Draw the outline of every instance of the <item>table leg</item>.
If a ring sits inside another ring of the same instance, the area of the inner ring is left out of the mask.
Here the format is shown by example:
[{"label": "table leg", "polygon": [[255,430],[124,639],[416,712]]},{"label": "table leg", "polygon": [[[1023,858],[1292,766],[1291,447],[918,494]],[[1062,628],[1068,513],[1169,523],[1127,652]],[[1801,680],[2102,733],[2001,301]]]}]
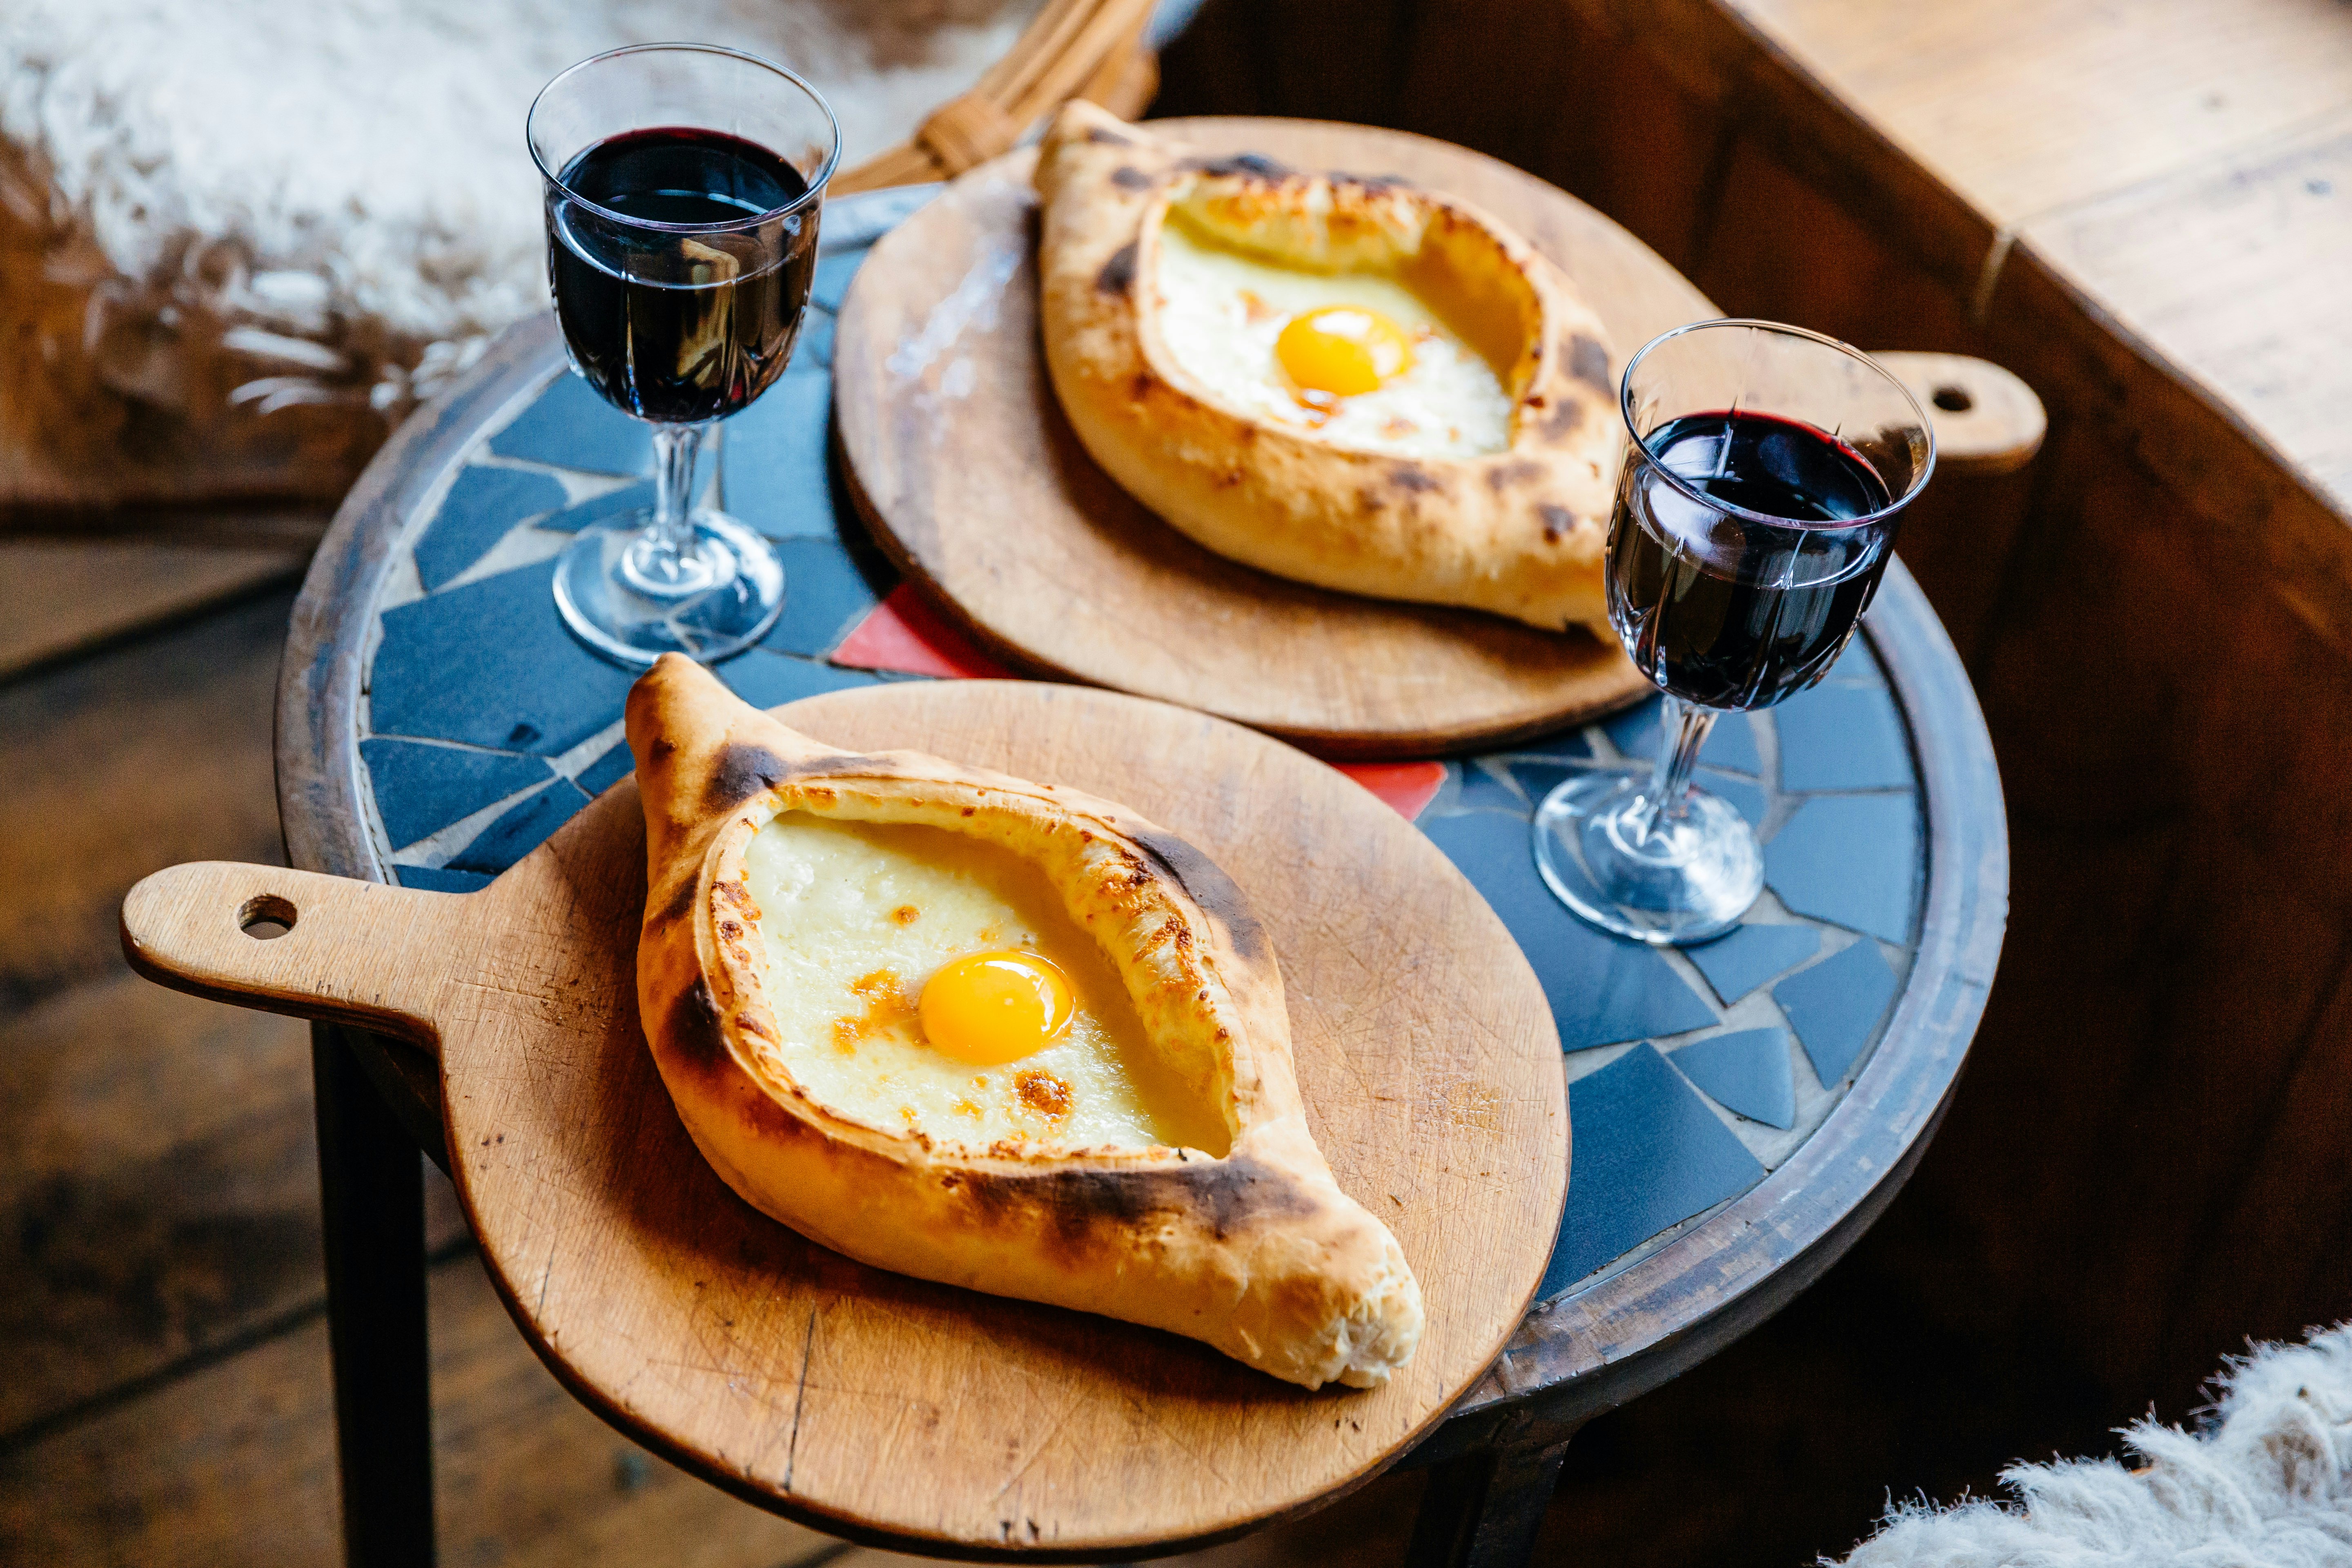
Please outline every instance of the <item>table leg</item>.
[{"label": "table leg", "polygon": [[427,1344],[423,1182],[418,1152],[353,1056],[341,1032],[331,1026],[313,1025],[313,1065],[345,1560],[348,1568],[431,1568],[435,1559],[430,1394]]},{"label": "table leg", "polygon": [[1407,1554],[1408,1568],[1522,1568],[1529,1563],[1545,1511],[1552,1497],[1572,1432],[1563,1436],[1555,1427],[1538,1436],[1456,1457],[1433,1467]]}]

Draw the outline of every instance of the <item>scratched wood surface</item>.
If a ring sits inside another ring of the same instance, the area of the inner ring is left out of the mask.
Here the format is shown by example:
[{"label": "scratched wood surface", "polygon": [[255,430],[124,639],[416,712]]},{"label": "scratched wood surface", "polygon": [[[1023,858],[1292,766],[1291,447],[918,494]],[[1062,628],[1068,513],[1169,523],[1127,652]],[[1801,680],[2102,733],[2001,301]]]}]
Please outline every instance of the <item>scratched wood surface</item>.
[{"label": "scratched wood surface", "polygon": [[[136,1563],[143,1568],[331,1568],[343,1563],[338,1526],[336,1462],[325,1317],[312,1312],[219,1363],[202,1364],[0,1457],[0,1559],[71,1566]],[[842,1553],[841,1542],[735,1502],[631,1444],[578,1405],[524,1347],[476,1258],[460,1252],[430,1268],[437,1510],[443,1526],[442,1562],[525,1568],[657,1563],[674,1568],[813,1568]]]},{"label": "scratched wood surface", "polygon": [[[1037,337],[1030,150],[975,169],[875,247],[846,299],[835,350],[836,410],[855,498],[885,549],[987,644],[1020,665],[1208,710],[1287,736],[1327,754],[1426,756],[1538,732],[1622,706],[1649,689],[1617,647],[1580,629],[1555,635],[1479,614],[1360,598],[1270,576],[1216,556],[1160,522],[1094,466],[1068,427],[1046,378]],[[1492,160],[1438,142],[1361,127],[1249,118],[1155,121],[1154,130],[1217,153],[1258,151],[1296,166],[1391,174],[1468,199],[1513,226],[1568,271],[1607,323],[1618,363],[1661,330],[1718,312],[1672,268],[1623,230],[1560,191]],[[918,365],[904,345],[945,332],[952,339]],[[950,374],[986,395],[950,396],[940,378]]]},{"label": "scratched wood surface", "polygon": [[0,679],[187,616],[206,607],[299,581],[315,538],[280,543],[190,542],[152,536],[100,540],[51,537],[0,537],[0,602],[11,609],[0,630]]},{"label": "scratched wood surface", "polygon": [[1881,351],[1872,356],[1907,389],[1929,419],[1935,433],[1937,479],[1988,479],[2021,470],[2037,454],[2046,432],[2046,414],[2033,392],[2014,374],[1989,362],[1956,354]]},{"label": "scratched wood surface", "polygon": [[[1263,913],[1283,964],[1309,1121],[1342,1185],[1391,1225],[1425,1288],[1430,1322],[1412,1366],[1377,1392],[1304,1394],[1186,1342],[1103,1320],[976,1295],[866,1269],[804,1242],[733,1199],[689,1145],[652,1068],[631,1004],[644,848],[634,783],[615,786],[488,890],[461,898],[260,867],[182,867],[142,884],[125,903],[126,945],[142,971],[201,993],[439,1041],[446,1135],[460,1193],[494,1279],[549,1364],[580,1396],[644,1442],[740,1495],[835,1531],[961,1554],[1127,1555],[1237,1533],[1370,1477],[1443,1415],[1517,1330],[1547,1259],[1566,1182],[1565,1092],[1557,1037],[1541,989],[1497,919],[1433,845],[1353,782],[1284,745],[1204,716],[1104,692],[1008,681],[887,686],[814,698],[783,716],[819,739],[853,748],[911,746],[1128,801],[1228,866]],[[293,920],[290,933],[266,942],[239,933],[250,913]]]},{"label": "scratched wood surface", "polygon": [[2270,143],[2342,110],[2352,70],[2352,33],[2329,0],[2141,0],[2131,6],[2046,4],[2046,0],[1981,0],[1966,6],[1895,7],[1867,0],[1720,0],[1720,8],[1755,29],[1833,100],[1860,110],[1884,140],[1885,156],[1909,158],[2000,228],[2216,159],[2243,163]]}]

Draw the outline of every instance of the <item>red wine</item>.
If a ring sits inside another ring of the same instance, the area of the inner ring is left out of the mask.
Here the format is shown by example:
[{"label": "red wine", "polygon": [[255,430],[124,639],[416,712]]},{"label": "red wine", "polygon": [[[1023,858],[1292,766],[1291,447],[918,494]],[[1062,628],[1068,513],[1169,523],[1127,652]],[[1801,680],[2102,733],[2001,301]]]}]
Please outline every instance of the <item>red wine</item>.
[{"label": "red wine", "polygon": [[[665,128],[627,132],[593,144],[565,167],[561,184],[582,201],[550,191],[550,269],[557,310],[574,367],[608,400],[632,415],[666,423],[697,423],[723,417],[751,403],[784,371],[814,273],[817,209],[762,219],[806,194],[807,183],[784,158],[752,142],[712,130]],[[713,224],[736,226],[697,231],[668,226]]]},{"label": "red wine", "polygon": [[1716,708],[1751,709],[1772,705],[1817,680],[1840,653],[1884,573],[1897,520],[1841,527],[1888,506],[1889,489],[1854,448],[1809,426],[1769,416],[1728,411],[1685,416],[1652,433],[1646,445],[1680,487],[1643,460],[1627,461],[1612,521],[1608,576],[1611,617],[1633,660],[1664,689],[1686,700]]}]

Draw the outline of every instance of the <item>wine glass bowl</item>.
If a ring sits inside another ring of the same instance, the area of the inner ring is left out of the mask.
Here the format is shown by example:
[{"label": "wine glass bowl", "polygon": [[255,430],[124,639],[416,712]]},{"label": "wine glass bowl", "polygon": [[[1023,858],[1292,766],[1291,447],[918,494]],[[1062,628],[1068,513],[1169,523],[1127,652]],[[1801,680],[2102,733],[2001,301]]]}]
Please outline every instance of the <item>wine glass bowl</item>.
[{"label": "wine glass bowl", "polygon": [[542,176],[551,289],[572,368],[613,405],[653,426],[656,475],[653,506],[584,530],[557,561],[554,598],[569,626],[593,648],[625,664],[646,665],[671,650],[710,663],[753,643],[773,625],[784,603],[782,565],[773,545],[741,521],[695,501],[696,462],[710,426],[756,400],[786,369],[813,285],[823,193],[839,154],[838,127],[820,93],[785,68],[713,45],[657,44],[615,50],[573,66],[543,89],[528,117],[530,147]]},{"label": "wine glass bowl", "polygon": [[1620,398],[1629,437],[1606,549],[1605,577],[1611,621],[1630,658],[1664,694],[1664,747],[1653,768],[1593,770],[1562,782],[1540,805],[1535,817],[1536,860],[1549,885],[1580,916],[1616,933],[1655,943],[1701,942],[1735,925],[1762,890],[1762,855],[1750,827],[1729,804],[1690,783],[1698,751],[1720,712],[1770,707],[1821,679],[1844,648],[1885,571],[1901,514],[1932,473],[1935,444],[1927,418],[1895,377],[1850,346],[1801,329],[1749,320],[1700,322],[1664,334],[1633,356]]}]

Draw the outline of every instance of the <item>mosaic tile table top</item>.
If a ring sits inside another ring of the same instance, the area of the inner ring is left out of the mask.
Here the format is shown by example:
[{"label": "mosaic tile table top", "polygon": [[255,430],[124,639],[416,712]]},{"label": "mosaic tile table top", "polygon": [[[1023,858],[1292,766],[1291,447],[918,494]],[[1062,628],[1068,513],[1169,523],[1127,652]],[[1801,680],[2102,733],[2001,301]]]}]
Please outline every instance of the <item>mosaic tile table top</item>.
[{"label": "mosaic tile table top", "polygon": [[[1589,1292],[1720,1213],[1801,1152],[1872,1062],[1918,962],[1932,850],[1914,722],[1865,637],[1857,639],[1826,682],[1776,710],[1719,722],[1702,756],[1702,782],[1737,805],[1764,839],[1769,892],[1735,932],[1697,949],[1660,952],[1586,928],[1547,891],[1529,852],[1531,805],[1570,771],[1650,758],[1659,739],[1655,702],[1534,746],[1465,759],[1357,766],[1347,770],[1419,826],[1472,879],[1521,944],[1551,998],[1569,1065],[1574,1158],[1566,1212],[1540,1298],[1554,1308]],[[465,891],[484,885],[631,768],[619,717],[632,673],[599,659],[567,634],[550,597],[552,558],[582,526],[649,496],[647,437],[564,370],[552,333],[541,328],[523,390],[475,426],[445,426],[422,448],[445,466],[391,530],[372,603],[352,607],[341,635],[365,642],[356,721],[366,858],[410,887]],[[1002,674],[890,573],[847,503],[827,440],[833,312],[870,242],[921,197],[891,192],[835,205],[806,331],[790,372],[755,406],[726,425],[700,479],[733,513],[779,542],[787,570],[787,608],[763,645],[718,668],[736,691],[762,707],[873,681]],[[1872,616],[1878,641],[1890,614],[1933,620],[1906,576]],[[1968,809],[2000,817],[1998,789]],[[1937,630],[1925,642],[1951,658]]]}]

